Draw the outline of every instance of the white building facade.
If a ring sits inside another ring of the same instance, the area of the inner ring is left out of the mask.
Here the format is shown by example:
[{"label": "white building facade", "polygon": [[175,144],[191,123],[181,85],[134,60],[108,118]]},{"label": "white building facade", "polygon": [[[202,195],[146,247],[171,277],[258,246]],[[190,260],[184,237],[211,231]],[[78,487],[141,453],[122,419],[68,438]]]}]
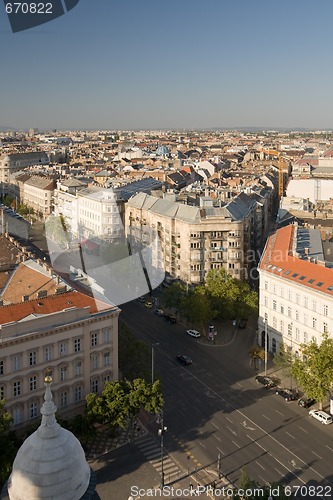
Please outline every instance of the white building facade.
[{"label": "white building facade", "polygon": [[302,356],[301,344],[314,340],[320,345],[323,332],[333,336],[333,268],[327,266],[324,259],[319,231],[302,229],[295,225],[290,225],[279,230],[268,239],[267,243],[258,268],[260,281],[259,294],[258,344],[265,347],[265,329],[267,334],[267,348],[269,352],[278,353],[282,343],[297,356]]}]

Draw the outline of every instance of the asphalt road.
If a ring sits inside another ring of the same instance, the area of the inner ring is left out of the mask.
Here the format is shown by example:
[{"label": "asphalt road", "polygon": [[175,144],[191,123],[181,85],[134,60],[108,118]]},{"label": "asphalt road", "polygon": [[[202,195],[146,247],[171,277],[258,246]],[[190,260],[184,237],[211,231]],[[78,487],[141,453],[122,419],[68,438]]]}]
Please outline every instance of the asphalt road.
[{"label": "asphalt road", "polygon": [[[187,336],[182,324],[170,325],[137,302],[122,305],[122,318],[138,336],[154,345],[154,368],[161,378],[166,401],[164,420],[169,429],[165,437],[165,446],[183,467],[208,466],[216,469],[219,454],[221,470],[235,484],[239,478],[241,466],[246,465],[249,475],[260,483],[277,482],[291,487],[290,493],[298,493],[297,498],[332,498],[333,486],[333,426],[324,426],[308,417],[308,410],[298,407],[296,402],[287,403],[272,390],[267,390],[256,384],[247,353],[253,342],[254,332],[249,329],[238,332],[233,343],[227,346],[208,345]],[[190,367],[181,367],[174,359],[178,353],[185,354],[194,359]],[[310,484],[315,489],[309,490]]]}]

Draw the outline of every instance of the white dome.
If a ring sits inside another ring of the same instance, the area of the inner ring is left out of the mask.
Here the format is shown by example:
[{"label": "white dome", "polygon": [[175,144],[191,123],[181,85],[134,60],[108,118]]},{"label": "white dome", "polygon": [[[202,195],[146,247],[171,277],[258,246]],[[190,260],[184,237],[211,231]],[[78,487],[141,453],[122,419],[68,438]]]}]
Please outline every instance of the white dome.
[{"label": "white dome", "polygon": [[18,452],[13,465],[13,470],[8,482],[8,492],[10,500],[81,500],[88,488],[90,480],[90,467],[86,461],[84,452],[78,439],[70,432],[64,429],[57,423],[54,415],[56,408],[53,402],[50,387],[50,379],[46,384],[45,401],[41,410],[43,416],[41,426],[25,440]]}]

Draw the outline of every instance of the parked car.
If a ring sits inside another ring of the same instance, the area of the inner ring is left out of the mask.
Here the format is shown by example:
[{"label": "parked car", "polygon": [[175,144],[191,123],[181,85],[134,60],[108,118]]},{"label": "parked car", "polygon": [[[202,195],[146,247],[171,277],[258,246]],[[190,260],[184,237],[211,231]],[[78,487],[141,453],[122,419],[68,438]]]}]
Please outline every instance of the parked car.
[{"label": "parked car", "polygon": [[185,355],[177,355],[177,361],[184,366],[188,366],[188,365],[192,364],[192,359],[189,357]]},{"label": "parked car", "polygon": [[281,396],[288,402],[297,400],[297,394],[291,389],[283,388],[279,388],[279,386],[276,390],[276,394]]},{"label": "parked car", "polygon": [[146,301],[145,303],[145,307],[149,309],[153,308],[153,302],[149,301]]},{"label": "parked car", "polygon": [[331,415],[330,415],[324,411],[320,410],[310,410],[309,412],[309,416],[314,418],[318,420],[323,424],[327,425],[332,423],[333,420]]},{"label": "parked car", "polygon": [[246,327],[247,319],[240,319],[239,322],[238,326],[240,329],[244,329]]},{"label": "parked car", "polygon": [[164,319],[170,323],[176,323],[177,319],[176,321],[176,317],[173,316],[168,314],[165,314],[164,317]]},{"label": "parked car", "polygon": [[185,332],[192,337],[197,338],[198,338],[202,335],[196,330],[190,329]]},{"label": "parked car", "polygon": [[138,301],[141,303],[145,303],[146,299],[146,297],[142,296],[141,296],[137,298],[137,302]]},{"label": "parked car", "polygon": [[163,317],[164,315],[164,311],[161,309],[155,309],[154,311],[154,315],[155,313],[158,317],[159,316]]},{"label": "parked car", "polygon": [[315,399],[308,398],[305,396],[304,396],[298,400],[298,405],[304,408],[308,408],[317,402],[316,401]]},{"label": "parked car", "polygon": [[257,375],[255,378],[256,382],[261,384],[266,388],[271,388],[276,386],[275,382],[270,378],[266,376]]}]

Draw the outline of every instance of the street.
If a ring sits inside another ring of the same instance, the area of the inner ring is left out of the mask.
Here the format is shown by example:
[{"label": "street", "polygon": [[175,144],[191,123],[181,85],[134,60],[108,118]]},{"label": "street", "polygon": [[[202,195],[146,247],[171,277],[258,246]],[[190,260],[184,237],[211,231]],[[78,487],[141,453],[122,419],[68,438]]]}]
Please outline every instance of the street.
[{"label": "street", "polygon": [[[160,376],[166,401],[164,416],[168,429],[164,444],[168,450],[186,470],[189,465],[193,468],[210,464],[216,469],[219,454],[221,470],[233,484],[240,478],[242,466],[246,465],[250,477],[260,483],[275,482],[285,485],[304,487],[302,493],[308,485],[330,486],[333,482],[332,473],[333,446],[332,429],[309,419],[308,411],[299,407],[296,402],[287,403],[272,390],[267,390],[256,384],[247,351],[253,342],[254,331],[238,331],[234,342],[226,346],[206,344],[190,337],[185,333],[186,328],[179,324],[170,325],[137,302],[123,305],[122,318],[138,337],[144,338],[154,346],[154,371]],[[174,357],[179,353],[190,356],[194,363],[188,367],[179,366]],[[328,498],[319,493],[316,498]],[[195,458],[187,459],[188,455]]]}]

